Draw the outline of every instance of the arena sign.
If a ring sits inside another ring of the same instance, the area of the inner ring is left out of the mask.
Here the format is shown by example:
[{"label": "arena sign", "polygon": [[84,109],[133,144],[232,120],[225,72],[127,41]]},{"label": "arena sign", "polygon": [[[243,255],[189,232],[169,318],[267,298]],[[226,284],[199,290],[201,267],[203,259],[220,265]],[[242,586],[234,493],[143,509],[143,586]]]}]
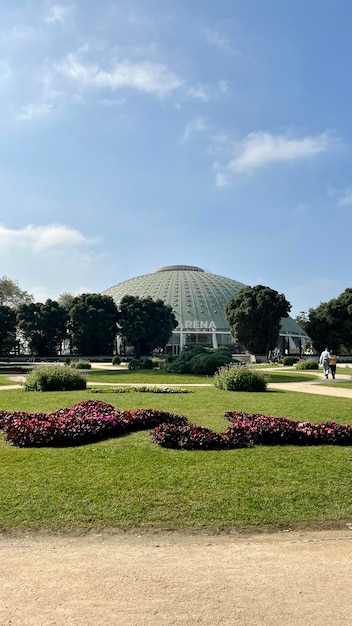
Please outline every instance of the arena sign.
[{"label": "arena sign", "polygon": [[212,332],[216,331],[216,326],[214,321],[200,320],[185,320],[184,325],[179,325],[176,330],[176,331],[189,330],[207,330]]}]

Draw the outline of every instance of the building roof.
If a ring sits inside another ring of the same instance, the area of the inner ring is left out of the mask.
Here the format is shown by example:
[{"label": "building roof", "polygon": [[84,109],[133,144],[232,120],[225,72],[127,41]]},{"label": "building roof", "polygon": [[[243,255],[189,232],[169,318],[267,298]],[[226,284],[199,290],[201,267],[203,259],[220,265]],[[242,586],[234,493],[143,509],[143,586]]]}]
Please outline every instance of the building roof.
[{"label": "building roof", "polygon": [[[229,327],[224,310],[227,303],[236,296],[246,285],[233,279],[214,274],[196,266],[180,265],[174,265],[160,268],[151,273],[129,279],[105,290],[102,294],[111,296],[118,306],[124,295],[130,295],[141,298],[150,297],[154,300],[160,299],[171,306],[180,326],[184,327],[191,322],[193,327],[196,323],[208,324],[213,323],[218,332],[229,332]],[[284,318],[281,323],[282,331],[290,334],[306,337],[305,333],[292,318]]]}]

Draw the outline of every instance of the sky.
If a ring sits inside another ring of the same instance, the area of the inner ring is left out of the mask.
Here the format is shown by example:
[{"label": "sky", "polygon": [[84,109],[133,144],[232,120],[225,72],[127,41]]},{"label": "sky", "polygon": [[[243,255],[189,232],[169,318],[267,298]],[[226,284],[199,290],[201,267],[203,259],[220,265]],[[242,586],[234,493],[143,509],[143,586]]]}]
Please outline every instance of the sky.
[{"label": "sky", "polygon": [[351,285],[352,135],[351,113],[352,3],[346,0],[81,0],[0,0],[0,277],[7,276],[41,302],[68,293],[100,292],[118,283],[168,265],[193,265],[251,286],[263,284],[284,294],[291,304],[293,316],[338,296]]}]

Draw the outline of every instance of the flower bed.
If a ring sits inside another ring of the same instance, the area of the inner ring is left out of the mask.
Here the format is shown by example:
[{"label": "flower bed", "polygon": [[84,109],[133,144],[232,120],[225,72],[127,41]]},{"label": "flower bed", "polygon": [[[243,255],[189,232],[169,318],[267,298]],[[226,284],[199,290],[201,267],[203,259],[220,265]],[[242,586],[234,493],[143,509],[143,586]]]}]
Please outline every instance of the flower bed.
[{"label": "flower bed", "polygon": [[310,422],[298,422],[285,418],[268,417],[260,414],[247,414],[242,412],[235,411],[225,413],[225,418],[231,421],[232,425],[220,434],[197,425],[191,426],[186,426],[174,424],[161,424],[153,429],[152,436],[153,442],[164,447],[180,449],[207,450],[231,449],[256,445],[352,445],[352,425],[343,425],[333,422],[318,424]]},{"label": "flower bed", "polygon": [[280,418],[268,417],[258,414],[248,414],[236,411],[225,413],[225,417],[233,423],[230,429],[234,429],[240,433],[243,429],[250,434],[254,444],[269,445],[287,444],[294,445],[319,445],[323,444],[338,445],[352,445],[352,425],[348,424],[342,425],[335,422],[315,423],[307,421],[305,422],[298,422],[285,418]]},{"label": "flower bed", "polygon": [[140,409],[133,411],[117,411],[110,403],[90,400],[78,403],[70,407],[58,410],[50,414],[39,413],[35,414],[30,414],[22,412],[11,413],[4,411],[0,411],[0,424],[4,431],[6,440],[11,444],[21,447],[42,447],[80,445],[105,438],[119,435],[130,431],[148,428],[152,428],[161,423],[187,424],[187,418],[162,411],[151,409]]},{"label": "flower bed", "polygon": [[320,424],[309,422],[298,422],[282,417],[269,417],[259,414],[248,414],[238,411],[226,412],[224,417],[232,423],[223,433],[217,433],[198,424],[188,425],[186,417],[154,409],[140,409],[128,411],[117,411],[111,404],[95,400],[80,402],[68,408],[60,409],[49,414],[40,413],[30,414],[23,412],[10,413],[5,411],[0,411],[0,426],[4,431],[6,440],[11,444],[21,447],[40,447],[80,445],[129,432],[142,429],[154,429],[151,434],[154,443],[163,447],[187,450],[222,450],[261,445],[352,445],[352,425],[342,425],[335,422],[327,422]]}]

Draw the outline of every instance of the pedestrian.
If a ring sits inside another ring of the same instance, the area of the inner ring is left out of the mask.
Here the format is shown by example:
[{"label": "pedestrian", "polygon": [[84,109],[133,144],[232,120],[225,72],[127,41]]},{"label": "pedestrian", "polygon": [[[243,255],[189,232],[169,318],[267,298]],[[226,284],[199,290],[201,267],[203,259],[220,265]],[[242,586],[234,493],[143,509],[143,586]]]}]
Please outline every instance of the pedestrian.
[{"label": "pedestrian", "polygon": [[337,356],[333,350],[331,350],[330,353],[329,364],[331,372],[332,378],[335,379],[336,371],[336,366],[338,357]]},{"label": "pedestrian", "polygon": [[324,375],[326,379],[328,379],[329,369],[329,362],[330,356],[329,349],[326,347],[322,352],[320,356],[319,363],[319,364],[323,366]]}]

